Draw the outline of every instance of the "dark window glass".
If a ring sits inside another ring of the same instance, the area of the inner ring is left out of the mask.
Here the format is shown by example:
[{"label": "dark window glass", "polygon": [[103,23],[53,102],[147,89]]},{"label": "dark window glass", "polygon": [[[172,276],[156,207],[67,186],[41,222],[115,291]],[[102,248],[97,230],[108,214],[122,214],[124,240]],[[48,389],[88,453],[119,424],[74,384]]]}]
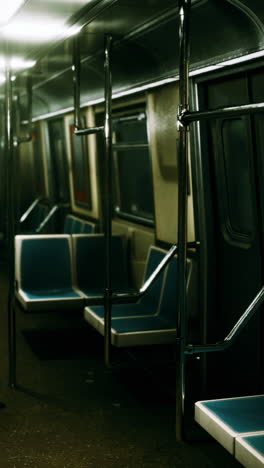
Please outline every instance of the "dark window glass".
[{"label": "dark window glass", "polygon": [[87,141],[85,136],[76,136],[74,133],[74,126],[72,123],[70,126],[71,146],[73,166],[73,175],[74,195],[75,203],[91,210],[91,191],[89,175],[88,156],[88,152]]},{"label": "dark window glass", "polygon": [[121,216],[129,216],[139,220],[153,223],[154,217],[153,188],[151,162],[149,153],[146,122],[145,116],[142,112],[133,116],[127,116],[115,119],[113,127],[116,147],[114,145],[115,171],[115,179],[114,183],[115,189],[115,212]]},{"label": "dark window glass", "polygon": [[49,130],[50,152],[51,175],[52,179],[51,182],[52,186],[53,196],[55,202],[67,202],[69,198],[68,171],[67,158],[66,154],[65,143],[64,126],[63,119],[57,119],[49,121]]},{"label": "dark window glass", "polygon": [[[223,148],[225,180],[227,192],[227,196],[228,216],[231,229],[234,234],[239,233],[248,236],[252,235],[254,224],[252,190],[251,169],[249,160],[250,156],[250,151],[248,145],[248,141],[247,130],[244,119],[232,119],[223,122],[222,127]],[[239,178],[236,172],[239,166]]]},{"label": "dark window glass", "polygon": [[32,144],[34,164],[35,179],[35,183],[36,195],[44,197],[45,195],[45,181],[43,161],[42,155],[42,151],[40,133],[38,128],[35,128],[32,132]]}]

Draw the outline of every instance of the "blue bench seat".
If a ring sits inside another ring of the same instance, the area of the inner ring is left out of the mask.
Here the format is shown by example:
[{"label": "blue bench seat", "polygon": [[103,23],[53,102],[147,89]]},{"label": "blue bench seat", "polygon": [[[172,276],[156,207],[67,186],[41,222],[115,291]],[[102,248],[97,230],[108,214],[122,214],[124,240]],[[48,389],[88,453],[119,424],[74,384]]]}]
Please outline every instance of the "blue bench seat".
[{"label": "blue bench seat", "polygon": [[[236,444],[236,438],[243,436],[249,436],[251,432],[252,434],[264,430],[264,395],[257,395],[242,397],[214,400],[200,401],[195,404],[195,420],[226,449],[235,456]],[[243,445],[241,439],[239,443]]]},{"label": "blue bench seat", "polygon": [[[103,234],[93,234],[89,235],[81,234],[76,234],[72,236],[72,242],[73,256],[75,264],[75,281],[78,288],[87,299],[93,299],[104,294],[105,272],[105,239]],[[111,240],[112,258],[112,265],[111,280],[113,289],[119,292],[125,292],[129,291],[128,284],[128,277],[127,262],[125,244],[125,239],[121,236],[114,235]]]},{"label": "blue bench seat", "polygon": [[[111,337],[112,344],[118,347],[170,343],[174,342],[176,338],[177,314],[176,315],[177,299],[177,256],[173,259],[142,299],[137,304],[115,305],[112,306]],[[104,333],[104,309],[101,305],[100,306],[86,307],[84,311],[84,317],[89,323],[103,335]],[[147,261],[145,279],[147,279],[167,253],[162,250],[152,246],[150,249]],[[188,259],[188,278],[191,270],[190,266],[190,262]]]},{"label": "blue bench seat", "polygon": [[34,311],[71,308],[72,309],[81,309],[84,305],[84,299],[83,295],[74,284],[73,279],[73,275],[71,245],[71,236],[67,235],[38,235],[26,236],[20,235],[15,237],[15,264],[16,296],[24,308],[29,311]]},{"label": "blue bench seat", "polygon": [[[133,303],[127,304],[117,304],[112,306],[112,318],[124,318],[131,317],[146,316],[155,314],[159,305],[160,296],[160,292],[162,287],[163,281],[163,273],[160,276],[151,287],[151,294],[146,294],[138,303],[134,304]],[[144,280],[145,282],[148,278],[154,271],[166,254],[163,250],[151,247],[148,254],[144,276]],[[91,308],[92,312],[92,316],[100,319],[104,319],[104,306],[95,306]],[[86,312],[88,315],[88,307]]]},{"label": "blue bench seat", "polygon": [[249,434],[251,435],[240,436],[236,438],[235,443],[235,457],[244,467],[260,468],[264,466],[264,430],[262,431]]},{"label": "blue bench seat", "polygon": [[89,221],[85,221],[73,215],[69,214],[65,217],[63,233],[68,234],[91,234],[95,232],[96,224]]}]

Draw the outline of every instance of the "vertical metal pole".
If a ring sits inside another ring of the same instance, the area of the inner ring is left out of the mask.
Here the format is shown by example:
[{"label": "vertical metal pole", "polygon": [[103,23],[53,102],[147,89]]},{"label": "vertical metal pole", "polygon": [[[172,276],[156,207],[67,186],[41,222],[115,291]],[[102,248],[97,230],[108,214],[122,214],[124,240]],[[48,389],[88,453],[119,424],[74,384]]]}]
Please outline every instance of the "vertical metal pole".
[{"label": "vertical metal pole", "polygon": [[110,357],[111,345],[111,310],[112,306],[111,301],[112,292],[111,285],[111,247],[112,225],[112,89],[111,64],[110,58],[112,41],[112,37],[107,34],[105,44],[105,60],[104,64],[105,70],[105,118],[104,127],[105,149],[105,169],[106,173],[105,182],[105,254],[106,260],[105,283],[105,300],[104,304],[105,308],[104,321],[104,350],[105,364],[110,367],[111,361]]},{"label": "vertical metal pole", "polygon": [[[187,324],[187,309],[186,286],[186,254],[187,232],[187,181],[188,159],[188,128],[179,121],[179,128],[180,136],[178,160],[178,292],[178,327],[177,350],[176,400],[176,439],[180,441],[183,437],[184,409],[185,403],[185,356],[184,351],[186,342]],[[179,84],[179,115],[186,110],[188,110],[189,102],[188,90],[189,72],[189,20],[190,0],[179,0],[179,41],[180,45]]]},{"label": "vertical metal pole", "polygon": [[7,195],[7,231],[8,253],[9,286],[8,299],[8,322],[9,344],[9,384],[13,389],[16,385],[16,328],[15,305],[15,299],[14,256],[14,237],[15,231],[14,208],[14,151],[13,128],[13,114],[12,109],[13,105],[12,101],[13,99],[11,75],[10,69],[7,66],[6,73],[6,86],[5,109],[5,127],[6,145]]}]

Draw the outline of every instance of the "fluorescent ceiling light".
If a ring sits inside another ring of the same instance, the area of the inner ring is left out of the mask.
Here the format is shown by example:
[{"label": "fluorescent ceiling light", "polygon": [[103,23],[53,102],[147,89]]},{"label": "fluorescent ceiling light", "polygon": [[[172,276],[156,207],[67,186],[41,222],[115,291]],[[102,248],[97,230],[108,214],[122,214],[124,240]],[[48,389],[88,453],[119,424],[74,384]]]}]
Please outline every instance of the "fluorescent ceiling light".
[{"label": "fluorescent ceiling light", "polygon": [[9,58],[1,56],[0,57],[0,70],[5,70],[7,66],[8,67],[13,71],[19,71],[27,69],[33,67],[36,63],[36,61],[32,60],[26,60],[20,57],[13,57]]},{"label": "fluorescent ceiling light", "polygon": [[0,25],[6,24],[13,16],[20,7],[25,1],[26,0],[9,0],[5,1],[3,0],[1,1],[0,10]]},{"label": "fluorescent ceiling light", "polygon": [[64,29],[62,22],[45,20],[41,21],[35,20],[33,17],[32,20],[24,21],[26,20],[15,20],[10,23],[2,28],[2,33],[4,37],[8,39],[25,41],[34,42],[46,42],[54,38],[62,33]]},{"label": "fluorescent ceiling light", "polygon": [[75,35],[79,33],[82,27],[78,25],[74,25],[69,28],[66,24],[61,21],[52,21],[47,18],[41,21],[33,18],[30,20],[23,20],[15,19],[11,22],[5,26],[0,29],[4,37],[8,39],[29,42],[46,42],[54,39],[58,37],[62,37],[66,38]]}]

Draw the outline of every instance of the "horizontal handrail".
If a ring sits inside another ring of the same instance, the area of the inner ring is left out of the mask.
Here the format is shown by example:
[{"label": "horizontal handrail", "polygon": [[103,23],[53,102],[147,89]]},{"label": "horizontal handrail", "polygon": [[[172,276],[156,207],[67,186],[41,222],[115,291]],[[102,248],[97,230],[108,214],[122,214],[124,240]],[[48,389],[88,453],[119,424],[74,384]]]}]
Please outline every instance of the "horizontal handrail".
[{"label": "horizontal handrail", "polygon": [[113,145],[113,150],[120,150],[118,151],[127,150],[133,150],[137,149],[139,150],[148,149],[149,147],[150,146],[146,143],[136,143],[128,144],[116,143],[114,144]]},{"label": "horizontal handrail", "polygon": [[189,344],[185,350],[185,354],[195,354],[207,352],[222,351],[230,347],[252,317],[262,304],[264,301],[264,285],[260,290],[256,296],[239,319],[226,337],[221,341],[214,344],[195,345]]},{"label": "horizontal handrail", "polygon": [[103,126],[93,127],[84,128],[78,129],[75,124],[75,130],[74,134],[79,136],[80,135],[87,135],[99,133],[104,131],[104,127]]},{"label": "horizontal handrail", "polygon": [[[151,287],[171,260],[176,253],[178,249],[178,245],[174,244],[170,249],[166,255],[159,264],[154,271],[144,283],[139,290],[131,293],[113,293],[111,299],[113,304],[118,304],[135,303],[139,301],[147,292]],[[98,296],[95,298],[87,299],[86,302],[88,304],[92,303],[95,299],[96,305],[100,305],[104,304],[104,296]],[[188,242],[187,245],[188,248],[197,248],[200,243],[195,241],[193,242]]]},{"label": "horizontal handrail", "polygon": [[30,214],[34,209],[43,199],[42,197],[37,197],[31,204],[21,217],[19,221],[21,223],[25,222],[28,217]]},{"label": "horizontal handrail", "polygon": [[32,135],[28,135],[24,137],[20,137],[16,139],[18,140],[16,140],[18,145],[23,143],[27,143],[32,141]]},{"label": "horizontal handrail", "polygon": [[40,224],[36,230],[36,233],[40,233],[42,230],[54,215],[58,210],[60,208],[60,204],[55,204],[50,210],[44,219]]},{"label": "horizontal handrail", "polygon": [[186,110],[179,114],[178,118],[181,123],[187,125],[192,122],[202,120],[206,120],[221,117],[234,117],[242,114],[245,115],[254,113],[263,112],[264,110],[264,103],[257,103],[255,104],[250,104],[237,106],[233,106],[216,109],[212,110],[204,111],[195,111],[191,112]]}]

